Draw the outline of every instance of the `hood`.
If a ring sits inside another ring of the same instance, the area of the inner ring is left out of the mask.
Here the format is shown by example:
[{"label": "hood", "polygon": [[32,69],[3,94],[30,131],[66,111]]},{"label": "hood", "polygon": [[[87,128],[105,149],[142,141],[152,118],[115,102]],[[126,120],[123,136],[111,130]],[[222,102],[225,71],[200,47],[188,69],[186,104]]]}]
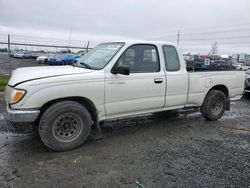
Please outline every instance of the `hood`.
[{"label": "hood", "polygon": [[60,76],[67,75],[78,74],[82,74],[86,73],[93,72],[93,70],[76,67],[70,66],[39,66],[35,67],[19,68],[12,72],[12,75],[8,85],[13,86],[17,85],[17,84],[31,80],[41,79],[43,78]]}]

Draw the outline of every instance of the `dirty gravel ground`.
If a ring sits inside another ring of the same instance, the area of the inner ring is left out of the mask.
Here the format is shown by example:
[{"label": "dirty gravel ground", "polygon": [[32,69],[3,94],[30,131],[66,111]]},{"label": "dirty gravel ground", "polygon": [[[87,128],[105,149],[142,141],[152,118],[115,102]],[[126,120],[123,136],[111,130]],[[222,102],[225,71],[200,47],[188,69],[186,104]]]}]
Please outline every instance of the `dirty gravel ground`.
[{"label": "dirty gravel ground", "polygon": [[198,110],[192,109],[167,112],[110,122],[106,122],[103,129],[104,133],[104,139],[97,141],[90,140],[81,147],[71,151],[59,153],[48,151],[36,135],[19,135],[6,131],[1,113],[0,150],[0,187],[139,187],[136,182],[146,187],[250,187],[250,113],[249,109],[250,103],[250,98],[243,97],[240,101],[233,102],[231,112],[227,112],[220,121],[210,122],[202,118]]},{"label": "dirty gravel ground", "polygon": [[[112,187],[178,187],[250,187],[250,97],[244,97],[239,101],[232,101],[231,111],[226,113],[219,121],[211,122],[205,120],[200,114],[199,109],[191,109],[165,112],[122,120],[107,122],[103,125],[104,139],[96,141],[90,139],[81,147],[71,151],[58,153],[47,150],[37,135],[11,133],[6,126],[2,115],[4,104],[0,102],[0,187]],[[0,94],[0,101],[4,97]]]}]

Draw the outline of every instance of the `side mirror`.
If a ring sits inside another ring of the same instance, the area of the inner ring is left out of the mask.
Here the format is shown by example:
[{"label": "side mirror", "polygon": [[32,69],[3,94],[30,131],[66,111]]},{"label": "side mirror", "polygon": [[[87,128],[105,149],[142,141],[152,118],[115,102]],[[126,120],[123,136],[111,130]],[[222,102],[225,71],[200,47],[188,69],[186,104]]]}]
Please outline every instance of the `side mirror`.
[{"label": "side mirror", "polygon": [[116,74],[129,75],[130,73],[129,67],[125,65],[121,65],[117,66],[116,68],[113,68],[115,69],[111,71],[111,73]]}]

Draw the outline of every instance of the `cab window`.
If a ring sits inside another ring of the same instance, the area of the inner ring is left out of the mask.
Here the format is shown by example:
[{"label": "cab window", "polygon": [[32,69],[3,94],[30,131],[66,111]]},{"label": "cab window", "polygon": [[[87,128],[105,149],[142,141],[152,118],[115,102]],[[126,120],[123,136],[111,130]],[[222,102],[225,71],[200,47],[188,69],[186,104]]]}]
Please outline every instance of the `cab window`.
[{"label": "cab window", "polygon": [[176,47],[165,45],[163,47],[163,51],[165,63],[166,70],[169,71],[178,71],[180,70],[180,66],[179,57],[177,52],[175,48]]}]

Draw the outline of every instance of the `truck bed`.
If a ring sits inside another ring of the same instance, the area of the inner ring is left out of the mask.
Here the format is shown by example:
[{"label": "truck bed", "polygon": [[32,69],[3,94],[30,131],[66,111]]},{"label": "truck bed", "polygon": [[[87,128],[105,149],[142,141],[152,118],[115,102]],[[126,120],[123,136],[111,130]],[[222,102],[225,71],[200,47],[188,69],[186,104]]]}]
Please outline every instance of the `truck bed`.
[{"label": "truck bed", "polygon": [[245,72],[244,71],[232,70],[218,71],[220,70],[212,71],[207,70],[205,71],[190,71],[188,72],[189,76],[189,82],[188,93],[187,106],[201,105],[205,97],[204,95],[208,92],[208,90],[214,86],[225,86],[228,92],[228,97],[230,98],[234,97],[243,93],[244,89]]}]

